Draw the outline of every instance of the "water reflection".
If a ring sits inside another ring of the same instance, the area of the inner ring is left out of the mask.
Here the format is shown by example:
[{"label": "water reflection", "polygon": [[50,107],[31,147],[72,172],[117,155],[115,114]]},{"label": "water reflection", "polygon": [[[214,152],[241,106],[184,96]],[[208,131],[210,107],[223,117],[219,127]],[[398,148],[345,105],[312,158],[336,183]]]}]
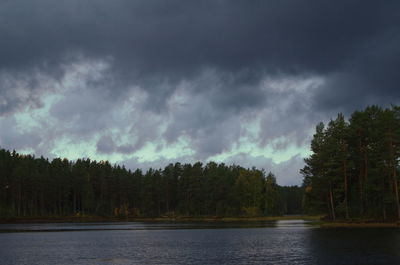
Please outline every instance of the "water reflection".
[{"label": "water reflection", "polygon": [[[276,222],[240,223],[186,223],[182,224],[170,223],[106,223],[82,224],[1,225],[0,229],[7,232],[0,233],[0,256],[2,265],[27,264],[39,265],[55,264],[72,265],[97,264],[253,264],[400,264],[400,232],[396,229],[324,229],[309,225],[309,222],[298,220],[284,220]],[[26,230],[31,232],[13,232]],[[52,233],[42,231],[58,231]]]},{"label": "water reflection", "polygon": [[328,228],[326,229],[315,229],[309,230],[307,242],[315,264],[400,264],[400,231],[395,228],[380,228],[376,229],[370,228]]},{"label": "water reflection", "polygon": [[180,223],[138,222],[105,223],[63,223],[41,224],[0,224],[0,232],[55,232],[78,231],[91,231],[114,230],[120,230],[124,231],[129,230],[155,230],[178,229],[211,229],[234,228],[251,228],[272,227],[279,228],[308,227],[309,222],[302,220],[280,220],[278,221],[267,221],[245,222],[238,221],[236,222],[220,222],[216,221],[212,222],[194,222]]}]

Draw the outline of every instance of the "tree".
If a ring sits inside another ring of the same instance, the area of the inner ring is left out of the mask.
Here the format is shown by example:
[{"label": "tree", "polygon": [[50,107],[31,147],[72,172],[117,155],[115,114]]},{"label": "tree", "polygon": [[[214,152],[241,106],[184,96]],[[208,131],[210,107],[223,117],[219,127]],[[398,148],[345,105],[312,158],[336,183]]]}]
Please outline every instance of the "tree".
[{"label": "tree", "polygon": [[400,145],[400,120],[399,107],[395,106],[386,109],[376,106],[370,106],[362,111],[357,111],[352,114],[348,123],[340,113],[335,120],[331,120],[325,129],[322,123],[317,126],[316,133],[311,143],[312,154],[309,158],[305,159],[306,165],[301,171],[304,176],[303,184],[305,188],[305,208],[309,210],[314,209],[323,210],[319,207],[325,200],[329,215],[334,220],[337,216],[349,218],[351,212],[354,216],[358,211],[358,216],[386,220],[390,218],[400,219],[400,206],[398,180]]},{"label": "tree", "polygon": [[282,211],[282,208],[280,204],[281,200],[279,192],[279,188],[276,182],[276,178],[274,174],[271,172],[269,172],[265,180],[265,214],[268,215],[280,215],[282,214],[281,209]]}]

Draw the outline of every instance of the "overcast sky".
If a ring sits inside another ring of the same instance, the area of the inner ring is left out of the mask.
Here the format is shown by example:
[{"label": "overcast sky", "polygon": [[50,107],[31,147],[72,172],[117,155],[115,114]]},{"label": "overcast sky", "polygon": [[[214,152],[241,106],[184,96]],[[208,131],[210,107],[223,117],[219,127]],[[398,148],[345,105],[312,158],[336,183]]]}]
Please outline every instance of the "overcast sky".
[{"label": "overcast sky", "polygon": [[299,170],[303,165],[303,158],[309,155],[309,145],[316,123],[334,118],[338,112],[349,114],[370,104],[386,106],[400,103],[400,1],[302,0],[236,0],[167,0],[0,0],[0,147],[38,156],[76,158],[83,157],[123,164],[130,168],[162,167],[171,162],[214,161],[266,169],[275,173],[279,184],[301,184]]}]

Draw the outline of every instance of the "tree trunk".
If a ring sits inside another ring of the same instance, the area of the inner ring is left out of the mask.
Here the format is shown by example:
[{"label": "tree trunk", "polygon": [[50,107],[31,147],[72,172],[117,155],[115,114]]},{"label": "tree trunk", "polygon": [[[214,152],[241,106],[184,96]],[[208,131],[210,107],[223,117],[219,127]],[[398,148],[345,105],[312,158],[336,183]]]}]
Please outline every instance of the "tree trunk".
[{"label": "tree trunk", "polygon": [[383,208],[382,206],[383,210],[383,220],[385,223],[386,219],[386,207],[384,202],[383,204]]},{"label": "tree trunk", "polygon": [[366,191],[365,190],[365,186],[367,182],[368,170],[368,160],[366,150],[364,152],[364,171],[363,184],[364,182],[363,189],[364,198],[363,211],[365,215],[365,209],[368,205],[367,204],[368,200],[367,195],[368,195]]},{"label": "tree trunk", "polygon": [[390,151],[390,163],[393,171],[392,173],[395,196],[397,211],[397,216],[400,221],[400,210],[399,193],[398,189],[397,172],[397,165],[396,156],[395,158],[393,143],[392,132],[390,129],[390,134],[391,136],[389,145]]},{"label": "tree trunk", "polygon": [[393,178],[395,193],[396,202],[397,210],[397,216],[400,221],[400,210],[399,193],[398,188],[397,173],[397,169],[395,164],[393,167]]},{"label": "tree trunk", "polygon": [[347,167],[346,162],[345,160],[343,165],[344,169],[344,184],[345,200],[345,209],[346,219],[349,219],[349,215],[348,202],[348,188],[347,171]]},{"label": "tree trunk", "polygon": [[77,196],[75,190],[73,193],[73,214],[75,215],[77,212]]},{"label": "tree trunk", "polygon": [[330,185],[329,198],[330,196],[331,211],[332,219],[334,220],[336,219],[334,206],[333,197],[332,187]]},{"label": "tree trunk", "polygon": [[[364,165],[362,163],[360,159],[360,163],[359,180],[359,188],[360,206],[360,215],[363,216],[364,214],[364,206],[363,185],[363,175],[365,167],[365,161],[363,161]],[[362,149],[361,139],[359,139],[359,152],[360,156],[361,156],[363,152]]]}]

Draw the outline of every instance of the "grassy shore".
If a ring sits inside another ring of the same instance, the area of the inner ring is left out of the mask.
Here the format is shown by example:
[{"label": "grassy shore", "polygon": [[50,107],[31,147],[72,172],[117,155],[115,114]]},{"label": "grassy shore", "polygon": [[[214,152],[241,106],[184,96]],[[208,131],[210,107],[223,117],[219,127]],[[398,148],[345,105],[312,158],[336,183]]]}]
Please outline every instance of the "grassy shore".
[{"label": "grassy shore", "polygon": [[257,217],[192,217],[188,216],[166,217],[149,218],[117,217],[88,216],[84,216],[46,217],[22,217],[14,218],[0,219],[0,223],[80,223],[103,222],[175,222],[179,223],[180,222],[258,222],[267,221],[290,220],[302,220],[319,221],[322,216],[313,216],[293,215],[288,216],[279,216]]}]

